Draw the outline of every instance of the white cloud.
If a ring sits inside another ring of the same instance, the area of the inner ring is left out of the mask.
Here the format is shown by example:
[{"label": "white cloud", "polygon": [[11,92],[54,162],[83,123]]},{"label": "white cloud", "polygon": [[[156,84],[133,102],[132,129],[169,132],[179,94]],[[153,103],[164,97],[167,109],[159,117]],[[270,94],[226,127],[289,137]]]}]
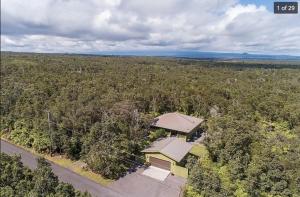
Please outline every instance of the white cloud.
[{"label": "white cloud", "polygon": [[87,0],[83,1],[77,0],[29,0],[25,1],[19,0],[3,0],[1,10],[2,43],[1,50],[48,52],[95,52],[113,50],[188,50],[235,52],[245,52],[287,54],[300,54],[300,15],[275,15],[262,6],[240,4],[237,0],[228,0],[224,1],[218,0],[165,0],[161,1],[147,0]]}]

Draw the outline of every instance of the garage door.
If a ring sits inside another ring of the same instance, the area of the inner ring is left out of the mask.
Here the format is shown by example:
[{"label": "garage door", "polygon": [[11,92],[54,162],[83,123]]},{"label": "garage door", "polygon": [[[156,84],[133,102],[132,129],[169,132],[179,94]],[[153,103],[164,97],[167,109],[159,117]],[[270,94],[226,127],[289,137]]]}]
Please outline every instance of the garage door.
[{"label": "garage door", "polygon": [[151,165],[155,166],[156,167],[162,168],[163,169],[171,171],[170,170],[171,163],[168,161],[162,160],[154,157],[150,157],[149,162],[150,160]]}]

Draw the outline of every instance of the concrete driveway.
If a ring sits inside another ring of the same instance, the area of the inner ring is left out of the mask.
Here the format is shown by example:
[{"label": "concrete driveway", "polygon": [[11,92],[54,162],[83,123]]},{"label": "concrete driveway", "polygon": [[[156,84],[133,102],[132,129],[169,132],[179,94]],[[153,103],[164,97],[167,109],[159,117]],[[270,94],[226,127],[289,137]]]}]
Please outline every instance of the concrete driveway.
[{"label": "concrete driveway", "polygon": [[149,177],[142,174],[145,170],[141,168],[136,172],[129,174],[122,178],[121,178],[110,185],[109,187],[116,191],[120,193],[125,197],[179,197],[182,192],[183,192],[181,188],[186,183],[186,179],[180,177],[169,175],[167,177],[164,181],[160,181]]},{"label": "concrete driveway", "polygon": [[148,168],[143,171],[142,175],[143,175],[156,179],[160,181],[164,181],[168,176],[170,173],[170,171],[159,168],[153,166],[149,166]]}]

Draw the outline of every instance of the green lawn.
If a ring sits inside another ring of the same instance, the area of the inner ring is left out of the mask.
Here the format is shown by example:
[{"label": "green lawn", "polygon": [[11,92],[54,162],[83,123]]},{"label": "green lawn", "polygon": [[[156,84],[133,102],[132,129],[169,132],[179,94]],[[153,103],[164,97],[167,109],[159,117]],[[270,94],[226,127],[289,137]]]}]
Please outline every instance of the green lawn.
[{"label": "green lawn", "polygon": [[76,173],[88,178],[102,185],[106,186],[113,182],[113,180],[107,179],[98,174],[95,173],[90,170],[84,169],[78,165],[73,161],[62,156],[57,156],[43,155],[46,159],[55,163],[59,165],[69,169]]},{"label": "green lawn", "polygon": [[190,151],[190,153],[194,155],[199,157],[202,164],[203,165],[209,168],[211,168],[216,171],[218,171],[216,164],[210,159],[209,153],[205,145],[201,144],[195,144]]},{"label": "green lawn", "polygon": [[195,145],[194,145],[190,151],[190,153],[199,157],[204,158],[208,156],[208,152],[205,146],[206,145],[201,144],[197,144]]}]

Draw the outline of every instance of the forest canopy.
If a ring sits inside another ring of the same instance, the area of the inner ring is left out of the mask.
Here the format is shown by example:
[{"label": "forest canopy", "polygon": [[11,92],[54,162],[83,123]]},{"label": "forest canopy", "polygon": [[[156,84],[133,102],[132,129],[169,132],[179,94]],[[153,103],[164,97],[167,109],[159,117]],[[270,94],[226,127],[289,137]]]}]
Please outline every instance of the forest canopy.
[{"label": "forest canopy", "polygon": [[1,172],[0,181],[0,196],[7,197],[72,197],[90,197],[90,194],[86,193],[82,193],[74,189],[72,185],[65,183],[59,181],[57,176],[53,174],[49,164],[46,160],[42,158],[38,158],[37,168],[33,171],[28,168],[23,166],[20,156],[10,156],[4,153],[0,153],[0,168]]},{"label": "forest canopy", "polygon": [[139,152],[150,143],[152,134],[149,124],[153,118],[160,114],[176,111],[189,115],[205,117],[206,121],[205,130],[208,134],[205,143],[208,154],[206,158],[191,159],[189,164],[190,172],[186,196],[293,196],[300,195],[300,84],[300,68],[296,66],[251,63],[238,63],[173,59],[146,57],[114,57],[2,53],[1,58],[1,132],[14,142],[41,152],[65,155],[73,160],[84,159],[91,169],[108,178],[118,178],[138,163],[143,163],[143,155]]}]

